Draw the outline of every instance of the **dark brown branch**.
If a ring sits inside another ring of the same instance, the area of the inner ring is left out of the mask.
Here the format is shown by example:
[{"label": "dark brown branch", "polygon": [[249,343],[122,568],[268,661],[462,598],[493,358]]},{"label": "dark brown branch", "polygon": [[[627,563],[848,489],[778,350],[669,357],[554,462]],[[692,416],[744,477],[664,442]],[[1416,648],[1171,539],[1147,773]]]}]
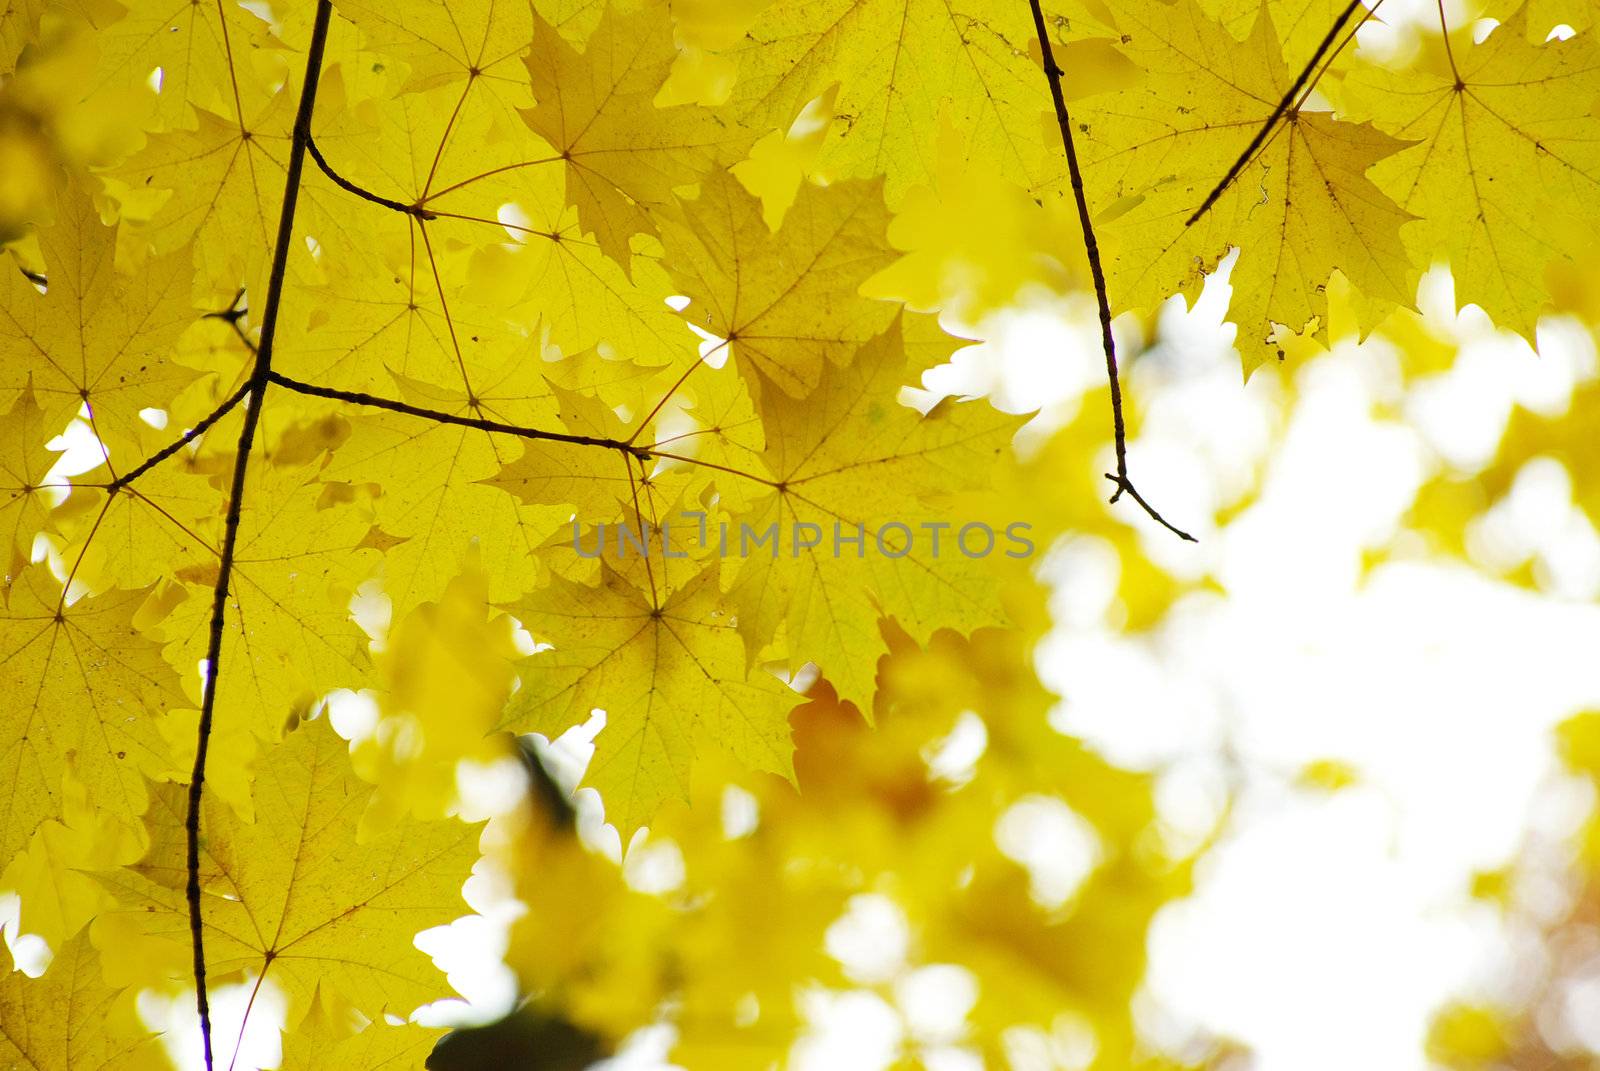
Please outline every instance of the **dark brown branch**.
[{"label": "dark brown branch", "polygon": [[603,447],[645,459],[652,455],[647,450],[633,446],[622,440],[544,430],[481,418],[464,416],[412,405],[401,401],[359,392],[349,391],[307,383],[273,371],[268,377],[270,382],[297,393],[391,411],[441,423],[506,434],[527,439],[554,441],[577,445]]},{"label": "dark brown branch", "polygon": [[1149,502],[1145,500],[1125,474],[1106,473],[1103,475],[1117,487],[1110,501],[1115,502],[1123,493],[1127,493],[1150,517],[1182,539],[1191,542],[1198,542],[1193,536],[1177,528],[1165,519]]},{"label": "dark brown branch", "polygon": [[1191,227],[1205,215],[1251,161],[1260,147],[1292,107],[1297,108],[1296,99],[1319,64],[1355,11],[1362,6],[1362,0],[1350,0],[1325,35],[1316,50],[1299,73],[1268,118],[1258,130],[1247,147],[1186,222],[1185,227]]},{"label": "dark brown branch", "polygon": [[365,200],[388,208],[392,210],[424,220],[430,220],[436,218],[434,213],[418,205],[408,205],[374,193],[350,181],[334,170],[321,153],[312,137],[308,134],[307,147],[320,170],[332,181],[341,188]]},{"label": "dark brown branch", "polygon": [[247,308],[243,301],[245,297],[245,290],[241,287],[236,293],[229,307],[223,310],[204,313],[202,318],[220,320],[232,324],[236,324],[247,314]]},{"label": "dark brown branch", "polygon": [[1029,0],[1063,145],[1097,300],[1102,341],[1113,417],[1116,473],[1108,476],[1117,488],[1110,501],[1114,503],[1126,492],[1157,522],[1184,540],[1194,542],[1193,536],[1169,523],[1135,490],[1128,473],[1126,453],[1126,432],[1110,306],[1102,261],[1087,201],[1069,116],[1061,84],[1063,72],[1055,62],[1040,0]]},{"label": "dark brown branch", "polygon": [[241,308],[221,313],[212,313],[206,314],[208,318],[220,319],[229,324],[235,335],[252,354],[258,353],[258,347],[256,342],[250,338],[248,332],[240,325],[247,310]]},{"label": "dark brown branch", "polygon": [[248,381],[231,396],[165,448],[152,455],[133,469],[116,478],[106,485],[107,490],[114,492],[126,486],[176,453],[210,428],[235,408],[252,389],[252,383]]},{"label": "dark brown branch", "polygon": [[270,383],[300,394],[395,412],[426,420],[534,440],[554,441],[583,446],[593,446],[617,451],[639,460],[662,459],[721,471],[773,487],[777,486],[776,482],[758,475],[686,455],[659,450],[654,446],[640,446],[630,441],[544,430],[482,418],[464,416],[418,406],[394,399],[303,382],[273,371],[268,377]]},{"label": "dark brown branch", "polygon": [[263,310],[260,341],[256,350],[253,372],[246,386],[248,397],[233,470],[218,574],[214,589],[206,659],[207,671],[187,803],[187,894],[197,1004],[207,1071],[214,1069],[207,985],[199,866],[201,807],[210,734],[215,714],[228,595],[239,532],[248,463],[269,380],[273,348],[306,152],[332,10],[331,0],[318,0],[306,61],[306,69],[294,127],[277,232]]}]

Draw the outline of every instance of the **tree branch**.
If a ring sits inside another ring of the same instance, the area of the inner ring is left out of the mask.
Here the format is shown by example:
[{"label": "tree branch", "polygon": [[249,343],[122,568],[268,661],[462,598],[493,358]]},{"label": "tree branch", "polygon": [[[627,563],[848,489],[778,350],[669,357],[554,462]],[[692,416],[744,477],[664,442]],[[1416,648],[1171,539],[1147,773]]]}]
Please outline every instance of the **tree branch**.
[{"label": "tree branch", "polygon": [[359,392],[349,391],[303,382],[273,371],[268,378],[272,383],[297,393],[391,411],[441,423],[506,434],[527,439],[553,441],[612,449],[644,459],[650,456],[648,451],[633,446],[622,440],[544,430],[481,418],[463,416],[417,406],[401,401]]},{"label": "tree branch", "polygon": [[1126,455],[1126,432],[1111,312],[1102,262],[1087,201],[1061,82],[1063,72],[1055,62],[1040,0],[1029,0],[1065,154],[1097,300],[1103,348],[1113,416],[1116,474],[1105,474],[1117,488],[1109,501],[1115,503],[1125,491],[1150,517],[1185,541],[1195,542],[1194,537],[1165,520],[1135,489],[1129,476]]},{"label": "tree branch", "polygon": [[1295,104],[1296,99],[1316,68],[1356,9],[1362,6],[1362,0],[1349,0],[1314,52],[1268,118],[1258,130],[1244,151],[1186,222],[1185,227],[1191,227],[1205,215],[1249,163],[1268,136]]},{"label": "tree branch", "polygon": [[207,1071],[214,1069],[206,971],[199,866],[201,806],[209,741],[215,714],[221,668],[220,660],[230,582],[237,545],[248,464],[269,381],[279,309],[293,236],[294,220],[332,10],[331,0],[318,0],[306,60],[306,69],[293,133],[278,227],[263,309],[260,338],[251,377],[243,389],[248,398],[232,476],[219,569],[213,595],[206,661],[207,672],[197,733],[195,757],[189,787],[186,820],[187,844],[187,892],[197,1004]]},{"label": "tree branch", "polygon": [[655,445],[641,447],[631,441],[550,431],[481,418],[463,416],[417,406],[394,399],[303,382],[277,372],[271,372],[268,377],[271,383],[296,393],[391,411],[439,423],[471,428],[533,440],[554,441],[613,450],[642,462],[652,459],[664,459],[716,470],[774,487],[778,483],[765,477],[690,456],[657,449]]},{"label": "tree branch", "polygon": [[363,199],[403,214],[410,215],[422,220],[436,219],[435,214],[419,205],[409,205],[378,195],[350,181],[334,170],[321,153],[312,137],[307,133],[307,148],[321,171],[332,181],[341,188]]},{"label": "tree branch", "polygon": [[234,409],[252,389],[252,383],[247,381],[231,396],[165,448],[153,454],[133,469],[105,485],[108,491],[115,492],[128,485],[148,471],[176,453],[215,424]]}]

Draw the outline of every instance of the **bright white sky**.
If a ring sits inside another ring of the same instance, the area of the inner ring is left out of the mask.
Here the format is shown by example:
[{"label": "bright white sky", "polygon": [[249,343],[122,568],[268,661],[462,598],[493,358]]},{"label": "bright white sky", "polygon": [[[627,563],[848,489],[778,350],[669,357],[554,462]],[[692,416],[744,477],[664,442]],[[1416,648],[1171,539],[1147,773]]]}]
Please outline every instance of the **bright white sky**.
[{"label": "bright white sky", "polygon": [[[1057,629],[1037,656],[1042,677],[1063,696],[1056,723],[1131,765],[1166,768],[1162,799],[1179,830],[1204,831],[1230,783],[1240,791],[1231,834],[1200,870],[1196,895],[1162,914],[1151,936],[1150,1027],[1155,1035],[1179,1042],[1189,1024],[1239,1040],[1255,1051],[1257,1071],[1421,1070],[1428,1017],[1441,1003],[1491,974],[1508,952],[1493,912],[1466,899],[1472,873],[1506,864],[1532,821],[1553,832],[1584,814],[1588,798],[1552,789],[1551,726],[1600,698],[1600,607],[1589,602],[1600,585],[1600,539],[1574,506],[1560,466],[1530,466],[1504,509],[1472,541],[1513,562],[1537,549],[1558,599],[1496,582],[1463,566],[1418,559],[1384,566],[1362,579],[1362,551],[1388,545],[1421,480],[1444,465],[1485,461],[1513,401],[1559,412],[1575,379],[1594,375],[1595,353],[1582,332],[1554,323],[1541,334],[1542,357],[1468,312],[1455,325],[1465,348],[1454,371],[1402,396],[1394,353],[1385,344],[1349,345],[1296,371],[1292,408],[1272,370],[1240,387],[1237,360],[1222,338],[1220,286],[1189,315],[1169,305],[1161,347],[1140,360],[1129,381],[1149,412],[1131,463],[1142,492],[1182,525],[1233,501],[1252,467],[1264,473],[1261,496],[1221,532],[1203,532],[1196,548],[1150,529],[1150,552],[1185,576],[1211,575],[1223,591],[1187,597],[1153,635],[1125,637],[1107,623],[1114,556],[1090,540],[1071,543],[1055,561]],[[1018,398],[1072,397],[1100,362],[1090,331],[1065,346],[1059,324],[1027,316],[1005,340],[1005,370]],[[1350,763],[1363,783],[1339,793],[1309,793],[1291,784],[1305,763],[1330,757]],[[1431,276],[1423,294],[1432,310],[1449,309],[1448,279]],[[1402,418],[1375,419],[1378,405]],[[1104,404],[1097,389],[1083,403]]]}]

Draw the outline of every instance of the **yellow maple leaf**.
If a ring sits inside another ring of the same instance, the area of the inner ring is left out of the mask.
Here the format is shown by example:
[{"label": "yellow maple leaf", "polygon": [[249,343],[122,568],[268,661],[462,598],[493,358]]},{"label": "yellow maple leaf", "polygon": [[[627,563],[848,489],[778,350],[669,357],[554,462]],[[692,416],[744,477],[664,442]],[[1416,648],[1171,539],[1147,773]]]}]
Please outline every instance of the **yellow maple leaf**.
[{"label": "yellow maple leaf", "polygon": [[[876,654],[883,650],[878,617],[892,616],[919,638],[941,624],[968,629],[1003,621],[988,553],[1005,554],[1004,539],[991,529],[963,534],[965,518],[953,517],[940,508],[941,499],[984,486],[987,471],[1005,452],[1022,419],[997,412],[986,403],[944,400],[924,417],[896,400],[906,364],[899,321],[860,348],[847,366],[827,369],[811,396],[797,400],[773,391],[760,402],[769,440],[764,453],[768,489],[738,519],[741,563],[729,589],[738,613],[738,627],[755,657],[782,624],[791,666],[815,660],[848,700],[864,703],[872,693]],[[753,538],[774,533],[764,546]]]},{"label": "yellow maple leaf", "polygon": [[883,329],[894,316],[894,306],[858,296],[859,286],[895,257],[884,236],[888,218],[878,181],[855,181],[803,188],[775,234],[767,228],[759,202],[727,172],[715,172],[702,183],[698,198],[678,201],[675,210],[664,214],[660,227],[676,283],[691,301],[684,314],[702,330],[728,343],[737,367],[756,393],[763,378],[790,395],[803,395],[815,387],[827,363],[843,363],[860,343]]},{"label": "yellow maple leaf", "polygon": [[51,205],[65,173],[82,177],[87,168],[114,163],[142,142],[141,122],[154,96],[144,87],[113,95],[86,95],[82,90],[96,78],[102,44],[100,30],[121,12],[112,0],[73,0],[67,3],[19,2],[0,13],[0,203],[0,240],[11,241],[48,218]]},{"label": "yellow maple leaf", "polygon": [[110,987],[101,977],[101,959],[84,932],[60,947],[42,978],[34,979],[15,969],[0,974],[0,1061],[11,1067],[42,1071],[143,1071],[166,1065],[156,1040],[140,1023],[130,994]]},{"label": "yellow maple leaf", "polygon": [[[275,741],[288,720],[306,711],[326,690],[354,685],[370,665],[366,636],[350,617],[349,602],[370,569],[358,550],[372,523],[322,478],[330,454],[352,435],[349,422],[326,413],[286,419],[282,419],[279,432],[260,444],[246,475],[248,503],[240,509],[231,601],[221,658],[231,669],[219,678],[218,701],[229,725]],[[178,515],[178,523],[198,535],[199,552],[174,571],[184,594],[159,626],[171,663],[191,668],[207,658],[212,617],[212,594],[228,525],[227,494],[211,494],[191,499],[203,512],[197,516]],[[108,510],[123,499],[132,514],[122,528],[139,545],[155,548],[185,545],[149,539],[145,531],[173,524],[172,500],[119,493],[107,503]],[[200,454],[208,478],[226,488],[238,459],[234,453]],[[199,677],[187,676],[193,704],[201,702]]]},{"label": "yellow maple leaf", "polygon": [[975,157],[986,159],[1003,177],[1032,186],[1041,178],[1048,130],[1042,123],[1043,77],[1030,52],[1037,47],[1027,5],[935,0],[777,0],[727,53],[738,65],[739,78],[729,105],[756,129],[787,128],[808,102],[837,81],[834,122],[817,166],[824,174],[840,177],[886,176],[892,198],[913,182],[927,182],[937,174],[934,146],[941,118],[953,124]]},{"label": "yellow maple leaf", "polygon": [[1368,169],[1404,148],[1404,143],[1367,124],[1346,122],[1321,112],[1291,109],[1282,128],[1196,224],[1185,224],[1272,113],[1291,82],[1268,6],[1263,2],[1248,39],[1240,43],[1190,0],[1119,5],[1115,19],[1127,38],[1122,47],[1146,72],[1136,88],[1089,97],[1073,109],[1112,302],[1116,307],[1154,308],[1173,292],[1195,298],[1203,281],[1232,246],[1241,250],[1230,277],[1233,293],[1231,312],[1246,373],[1278,354],[1278,326],[1296,332],[1327,317],[1323,288],[1334,270],[1346,275],[1365,294],[1365,323],[1373,327],[1384,311],[1412,300],[1415,278],[1399,230],[1411,217],[1366,176]]},{"label": "yellow maple leaf", "polygon": [[[524,443],[522,453],[487,482],[531,504],[574,506],[582,525],[606,524],[625,515],[631,519],[638,481],[644,477],[634,455],[593,445],[552,440],[531,440]],[[550,384],[550,389],[560,405],[560,423],[567,433],[625,442],[630,436],[630,427],[598,396]]]},{"label": "yellow maple leaf", "polygon": [[[425,352],[431,341],[439,367],[456,367],[473,389],[472,324],[496,325],[484,310],[497,310],[499,323],[488,337],[507,332],[532,339],[536,350],[545,333],[563,352],[578,353],[604,344],[608,355],[660,365],[680,347],[684,335],[665,299],[671,292],[666,275],[654,256],[634,257],[626,271],[585,234],[570,202],[562,162],[517,116],[512,126],[492,111],[452,110],[458,101],[473,102],[447,85],[382,102],[373,118],[366,107],[318,120],[317,142],[343,178],[415,211],[400,215],[387,205],[353,200],[325,176],[313,176],[306,188],[329,201],[315,201],[309,226],[323,247],[323,276],[308,295],[318,306],[305,313],[313,328],[328,322],[347,337],[385,312],[388,320],[433,334],[408,339],[413,349]],[[362,356],[384,352],[381,361],[400,371],[406,367],[392,339],[375,338],[362,348]],[[382,288],[359,285],[375,268],[389,278]],[[427,365],[406,373],[444,383]],[[528,74],[519,62],[514,68],[523,84]]]},{"label": "yellow maple leaf", "polygon": [[424,1066],[431,1048],[445,1032],[442,1028],[428,1027],[413,1023],[394,1025],[381,1020],[362,1025],[350,1026],[330,1006],[329,994],[323,991],[306,1016],[285,1039],[283,1058],[279,1071],[319,1071],[336,1068],[340,1071],[407,1071]]},{"label": "yellow maple leaf", "polygon": [[110,172],[109,190],[119,200],[123,222],[134,224],[156,252],[166,254],[193,244],[196,266],[195,295],[214,307],[221,307],[237,293],[241,280],[249,293],[263,293],[285,179],[293,112],[291,95],[282,92],[261,99],[254,111],[238,116],[196,108],[197,126],[153,133],[145,147]]},{"label": "yellow maple leaf", "polygon": [[103,805],[74,773],[69,760],[60,788],[59,819],[47,819],[36,829],[25,850],[13,857],[0,876],[0,887],[16,892],[19,899],[17,932],[36,935],[56,949],[113,901],[92,875],[93,871],[137,861],[147,847],[142,822],[136,817]]},{"label": "yellow maple leaf", "polygon": [[154,84],[160,88],[150,101],[151,121],[160,128],[188,127],[195,121],[190,109],[203,109],[243,120],[236,109],[256,107],[265,98],[277,71],[260,61],[262,55],[286,48],[259,13],[237,3],[175,5],[157,0],[126,0],[115,13],[98,15],[100,59],[95,77],[86,88],[86,95],[105,100],[131,94]]},{"label": "yellow maple leaf", "polygon": [[1088,280],[1080,228],[1064,203],[1037,203],[1023,187],[997,176],[984,161],[973,159],[952,129],[941,130],[935,185],[912,187],[889,227],[888,238],[905,255],[866,284],[869,295],[898,297],[915,309],[949,308],[970,323],[1034,290],[1066,292]]},{"label": "yellow maple leaf", "polygon": [[1535,44],[1528,41],[1527,10],[1524,6],[1475,46],[1465,25],[1433,45],[1420,67],[1401,72],[1364,65],[1346,78],[1346,96],[1382,129],[1418,144],[1379,163],[1372,176],[1420,219],[1407,229],[1407,243],[1418,260],[1449,258],[1459,301],[1481,305],[1496,322],[1533,340],[1535,321],[1550,299],[1545,271],[1552,263],[1569,262],[1583,250],[1584,230],[1572,218],[1575,206],[1592,205],[1600,198],[1600,123],[1593,106],[1600,93],[1600,58],[1591,33]]},{"label": "yellow maple leaf", "polygon": [[529,126],[549,144],[565,165],[568,202],[577,209],[584,230],[594,233],[602,250],[623,266],[629,264],[631,235],[654,232],[646,210],[668,204],[675,188],[695,184],[710,168],[739,158],[750,138],[705,109],[682,104],[657,110],[652,102],[665,83],[677,54],[666,7],[647,5],[630,12],[607,3],[582,52],[573,48],[545,20],[538,18],[526,60],[537,105],[523,114]]},{"label": "yellow maple leaf", "polygon": [[443,0],[421,0],[401,9],[367,0],[339,0],[338,9],[364,32],[373,48],[399,57],[409,67],[406,92],[417,92],[443,85],[453,86],[462,100],[473,94],[493,96],[506,90],[519,57],[527,48],[533,32],[533,5],[492,0],[478,5],[451,4]]},{"label": "yellow maple leaf", "polygon": [[118,591],[66,603],[59,585],[43,566],[32,566],[12,586],[10,602],[0,617],[0,691],[8,697],[0,729],[0,767],[9,771],[0,794],[0,856],[9,861],[44,820],[61,816],[60,793],[69,760],[101,810],[126,817],[140,813],[145,807],[145,779],[175,774],[157,723],[167,709],[185,704],[177,675],[163,659],[160,646],[135,628],[135,618],[150,591]]},{"label": "yellow maple leaf", "polygon": [[509,741],[490,739],[516,678],[511,665],[518,654],[509,617],[491,614],[487,603],[488,580],[475,566],[451,582],[439,602],[424,604],[405,616],[391,631],[377,666],[384,686],[378,695],[381,716],[371,735],[358,742],[351,756],[358,774],[376,787],[365,818],[367,828],[383,828],[408,812],[424,818],[442,818],[455,800],[457,769],[462,760],[487,761],[507,753]]},{"label": "yellow maple leaf", "polygon": [[141,410],[162,409],[197,373],[172,359],[175,342],[196,314],[189,301],[190,266],[183,252],[149,260],[136,275],[115,271],[117,228],[103,225],[87,194],[69,187],[56,199],[54,223],[37,232],[48,281],[43,292],[15,269],[0,272],[0,403],[9,408],[29,382],[42,412],[38,418],[44,428],[56,433],[87,402],[93,431],[120,468],[130,468],[144,457],[136,451],[144,438]]},{"label": "yellow maple leaf", "polygon": [[7,541],[8,556],[4,572],[5,584],[0,586],[0,605],[8,600],[10,583],[30,560],[35,536],[44,530],[50,505],[45,496],[44,481],[53,461],[44,446],[54,435],[43,423],[43,412],[36,403],[30,381],[15,398],[9,411],[0,422],[0,533]]},{"label": "yellow maple leaf", "polygon": [[[242,973],[258,982],[267,977],[290,998],[292,1020],[305,1012],[319,984],[334,990],[367,1018],[406,1013],[423,1003],[449,994],[444,979],[411,940],[420,930],[448,923],[465,911],[460,890],[478,856],[478,828],[455,821],[403,822],[363,840],[357,833],[371,790],[352,770],[346,744],[323,717],[302,724],[264,754],[255,771],[256,815],[249,823],[213,796],[203,800],[201,876],[208,974],[217,979]],[[137,864],[99,875],[121,906],[95,920],[96,941],[146,950],[141,958],[120,963],[120,969],[144,980],[189,977],[189,915],[185,895],[185,788],[170,785],[153,791],[146,821],[152,841],[148,855]]]},{"label": "yellow maple leaf", "polygon": [[[327,495],[349,501],[352,515],[364,516],[372,527],[385,533],[378,570],[397,616],[438,597],[459,570],[464,556],[472,546],[490,582],[490,597],[498,602],[516,598],[537,580],[528,561],[560,523],[566,512],[547,506],[523,504],[488,483],[518,454],[515,437],[379,410],[365,409],[351,413],[351,434],[321,476]],[[473,401],[460,392],[405,381],[401,396],[435,411],[470,419],[484,418],[487,411],[548,412],[553,408],[549,395],[531,396],[513,385],[506,395]]]},{"label": "yellow maple leaf", "polygon": [[529,337],[503,314],[477,301],[464,281],[465,263],[446,261],[437,286],[428,258],[417,256],[416,230],[396,224],[364,234],[360,242],[332,241],[325,245],[323,278],[305,281],[285,311],[286,327],[273,367],[294,378],[336,388],[393,395],[397,378],[480,396],[496,394],[492,380],[504,377],[512,362],[532,364],[538,359],[539,339]]},{"label": "yellow maple leaf", "polygon": [[773,675],[747,664],[737,631],[721,600],[716,562],[692,573],[690,562],[660,561],[647,576],[642,558],[604,563],[599,587],[576,583],[560,575],[511,609],[537,639],[555,644],[554,649],[532,655],[522,666],[523,684],[507,709],[507,725],[522,731],[538,731],[552,737],[585,720],[594,707],[608,712],[586,779],[606,799],[608,819],[626,836],[649,819],[661,800],[687,797],[696,752],[709,746],[725,749],[747,766],[787,775],[791,768],[787,713],[798,697]]}]

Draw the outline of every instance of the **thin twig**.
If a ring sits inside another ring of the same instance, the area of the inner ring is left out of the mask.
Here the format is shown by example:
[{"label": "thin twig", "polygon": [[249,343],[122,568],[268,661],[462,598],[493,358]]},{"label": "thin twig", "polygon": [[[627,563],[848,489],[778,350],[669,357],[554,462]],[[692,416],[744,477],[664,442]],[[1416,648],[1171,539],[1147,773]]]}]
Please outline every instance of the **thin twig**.
[{"label": "thin twig", "polygon": [[417,406],[394,399],[303,382],[273,371],[268,378],[271,383],[296,393],[391,411],[438,423],[465,427],[527,439],[551,441],[609,449],[632,457],[641,462],[653,459],[670,460],[732,474],[771,487],[778,486],[777,482],[752,473],[690,456],[656,449],[660,444],[643,446],[624,440],[551,431],[480,418],[463,416]]},{"label": "thin twig", "polygon": [[115,492],[128,485],[148,471],[176,453],[206,431],[234,409],[251,391],[253,384],[247,381],[231,396],[165,448],[153,454],[133,469],[111,481],[106,487],[107,491]]},{"label": "thin twig", "polygon": [[463,416],[417,406],[401,401],[374,395],[311,384],[274,372],[268,376],[270,382],[296,393],[391,411],[441,423],[506,434],[527,439],[554,441],[577,445],[602,447],[644,458],[650,456],[648,451],[632,446],[624,440],[544,430],[481,418]]},{"label": "thin twig", "polygon": [[1089,209],[1061,82],[1063,72],[1055,62],[1040,0],[1029,0],[1067,162],[1097,300],[1113,420],[1117,472],[1106,476],[1117,486],[1109,501],[1116,502],[1125,491],[1157,522],[1184,540],[1196,542],[1193,536],[1168,522],[1135,490],[1128,473],[1126,453],[1126,432],[1110,306],[1103,267]]},{"label": "thin twig", "polygon": [[352,182],[334,170],[321,153],[313,138],[308,134],[307,147],[320,170],[332,181],[341,188],[363,199],[401,213],[425,220],[436,218],[434,213],[418,205],[409,205],[374,193]]},{"label": "thin twig", "polygon": [[204,313],[202,318],[222,320],[231,324],[235,324],[247,314],[247,306],[243,303],[246,293],[245,289],[241,287],[237,291],[228,308],[221,310]]},{"label": "thin twig", "polygon": [[1325,35],[1317,48],[1278,103],[1273,112],[1258,130],[1247,147],[1186,222],[1185,227],[1191,227],[1205,215],[1249,163],[1267,137],[1292,107],[1299,107],[1295,102],[1301,90],[1356,9],[1362,6],[1362,0],[1350,0]]},{"label": "thin twig", "polygon": [[207,314],[208,317],[219,319],[227,322],[240,342],[253,354],[258,353],[258,346],[241,325],[241,321],[246,310],[240,309],[237,316],[232,312]]},{"label": "thin twig", "polygon": [[218,575],[214,589],[206,661],[207,672],[196,740],[196,751],[189,787],[186,821],[187,841],[187,895],[197,1002],[207,1071],[214,1067],[206,973],[199,866],[201,807],[209,742],[216,706],[228,595],[239,532],[248,463],[269,380],[273,348],[304,163],[332,10],[331,0],[318,0],[306,61],[306,69],[294,127],[278,229],[268,281],[253,372],[245,388],[248,396],[231,482]]}]

